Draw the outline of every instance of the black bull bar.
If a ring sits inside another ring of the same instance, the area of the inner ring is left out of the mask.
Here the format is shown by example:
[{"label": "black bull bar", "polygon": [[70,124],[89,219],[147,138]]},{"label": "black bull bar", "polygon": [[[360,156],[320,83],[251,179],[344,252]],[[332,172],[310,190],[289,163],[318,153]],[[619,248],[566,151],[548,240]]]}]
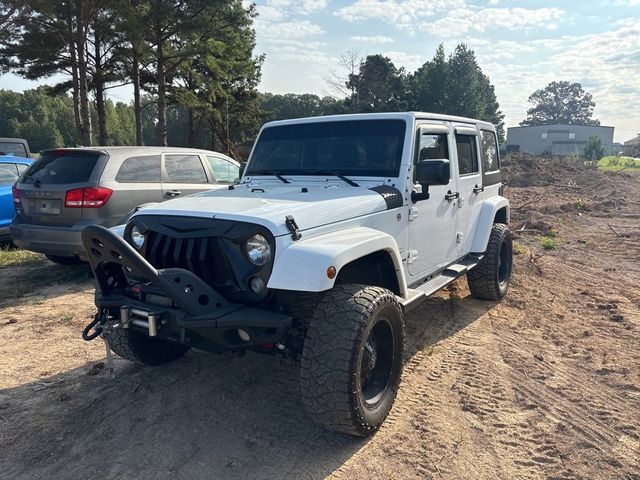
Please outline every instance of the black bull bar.
[{"label": "black bull bar", "polygon": [[[224,297],[192,272],[179,268],[156,269],[120,236],[101,226],[93,225],[85,228],[82,233],[82,241],[97,284],[95,300],[99,312],[101,328],[111,318],[116,326],[128,327],[130,323],[135,327],[147,326],[148,334],[204,349],[217,351],[276,343],[285,337],[292,320],[289,315],[230,302]],[[163,297],[170,299],[170,307],[146,302],[145,292],[153,294],[154,298]],[[131,298],[130,284],[140,285],[141,292],[138,298]],[[129,322],[132,314],[138,317],[137,322]]]}]

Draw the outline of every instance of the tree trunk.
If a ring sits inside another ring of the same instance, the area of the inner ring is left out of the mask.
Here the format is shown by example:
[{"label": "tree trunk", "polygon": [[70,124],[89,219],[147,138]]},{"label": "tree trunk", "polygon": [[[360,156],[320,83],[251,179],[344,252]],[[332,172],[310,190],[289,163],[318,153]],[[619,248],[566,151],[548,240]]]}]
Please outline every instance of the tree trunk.
[{"label": "tree trunk", "polygon": [[195,138],[194,113],[192,108],[188,108],[188,114],[187,137],[187,147],[193,147],[194,142]]},{"label": "tree trunk", "polygon": [[133,50],[132,67],[132,79],[134,90],[134,109],[136,129],[136,145],[140,146],[144,145],[143,136],[142,122],[141,99],[140,76],[140,66],[138,54],[136,47],[134,46]]},{"label": "tree trunk", "polygon": [[76,33],[76,42],[78,66],[80,109],[82,128],[81,143],[85,146],[92,146],[92,131],[89,100],[89,94],[87,74],[86,47],[86,24],[85,13],[83,7],[84,0],[76,0],[76,20],[77,24]]},{"label": "tree trunk", "polygon": [[157,10],[154,14],[154,18],[156,42],[157,77],[158,91],[158,123],[157,127],[158,143],[161,146],[167,146],[167,112],[166,89],[166,80],[164,50],[164,40],[159,16],[160,12]]},{"label": "tree trunk", "polygon": [[[72,76],[72,98],[74,117],[74,123],[76,130],[76,138],[78,139],[82,138],[82,122],[81,122],[79,105],[80,103],[78,74],[77,51],[75,47],[75,41],[72,39],[69,45],[70,49],[71,66]],[[73,26],[73,13],[71,8],[71,4],[69,4],[69,8],[67,22],[69,38],[74,39]]]},{"label": "tree trunk", "polygon": [[216,124],[215,119],[211,119],[211,149],[212,151],[216,151],[217,144],[216,139]]},{"label": "tree trunk", "polygon": [[94,80],[96,92],[96,107],[99,129],[99,144],[104,146],[108,145],[108,138],[105,103],[105,89],[102,64],[101,51],[101,39],[98,24],[94,28],[95,63],[95,75]]}]

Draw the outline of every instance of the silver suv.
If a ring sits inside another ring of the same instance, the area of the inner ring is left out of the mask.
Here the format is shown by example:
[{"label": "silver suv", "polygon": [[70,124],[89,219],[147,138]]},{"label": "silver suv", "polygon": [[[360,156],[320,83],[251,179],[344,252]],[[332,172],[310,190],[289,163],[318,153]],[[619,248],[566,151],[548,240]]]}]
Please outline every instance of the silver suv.
[{"label": "silver suv", "polygon": [[126,214],[139,205],[158,202],[206,190],[225,187],[237,181],[239,176],[239,163],[221,153],[197,149],[162,147],[96,147],[92,148],[68,148],[43,151],[37,161],[21,176],[14,190],[16,211],[11,230],[13,240],[19,247],[44,254],[52,261],[63,264],[75,263],[86,259],[81,240],[81,232],[87,225],[100,225],[110,227],[118,224]]}]

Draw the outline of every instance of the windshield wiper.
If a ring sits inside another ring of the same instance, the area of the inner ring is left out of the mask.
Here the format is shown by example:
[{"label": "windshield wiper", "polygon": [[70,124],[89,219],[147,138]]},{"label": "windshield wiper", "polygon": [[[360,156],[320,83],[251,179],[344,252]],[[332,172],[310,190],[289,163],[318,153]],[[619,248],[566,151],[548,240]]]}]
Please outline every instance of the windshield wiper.
[{"label": "windshield wiper", "polygon": [[32,185],[33,183],[34,187],[39,188],[41,185],[41,181],[29,175],[25,175],[22,179],[23,181],[28,179],[32,180]]},{"label": "windshield wiper", "polygon": [[274,172],[263,170],[259,170],[255,171],[252,171],[246,174],[249,176],[254,175],[269,175],[277,177],[277,178],[287,185],[291,182],[285,178],[280,174],[276,172]]},{"label": "windshield wiper", "polygon": [[346,183],[354,187],[359,187],[359,184],[345,176],[336,172],[329,170],[314,170],[307,173],[314,175],[328,175],[337,177],[342,180]]}]

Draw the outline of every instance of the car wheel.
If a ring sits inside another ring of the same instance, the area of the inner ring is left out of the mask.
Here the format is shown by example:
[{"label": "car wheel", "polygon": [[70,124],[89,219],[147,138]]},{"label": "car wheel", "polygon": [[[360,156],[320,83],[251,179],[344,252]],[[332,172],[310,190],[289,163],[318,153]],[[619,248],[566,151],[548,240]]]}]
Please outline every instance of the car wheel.
[{"label": "car wheel", "polygon": [[119,328],[108,333],[105,338],[111,350],[119,356],[125,359],[149,366],[155,366],[170,362],[183,356],[189,349],[189,347],[163,340],[152,338],[131,328],[125,329]]},{"label": "car wheel", "polygon": [[350,284],[335,286],[322,298],[309,325],[305,339],[301,362],[301,391],[303,402],[311,418],[317,423],[329,429],[361,437],[367,436],[376,431],[390,412],[398,390],[403,366],[403,357],[405,336],[403,312],[394,294],[384,288]]},{"label": "car wheel", "polygon": [[484,300],[499,300],[505,296],[508,290],[512,272],[512,235],[507,225],[501,224],[493,224],[488,246],[483,258],[477,266],[467,273],[467,279],[470,290],[473,297]]},{"label": "car wheel", "polygon": [[84,263],[79,257],[73,256],[65,256],[49,255],[45,255],[47,259],[57,264],[64,265],[78,265]]}]

